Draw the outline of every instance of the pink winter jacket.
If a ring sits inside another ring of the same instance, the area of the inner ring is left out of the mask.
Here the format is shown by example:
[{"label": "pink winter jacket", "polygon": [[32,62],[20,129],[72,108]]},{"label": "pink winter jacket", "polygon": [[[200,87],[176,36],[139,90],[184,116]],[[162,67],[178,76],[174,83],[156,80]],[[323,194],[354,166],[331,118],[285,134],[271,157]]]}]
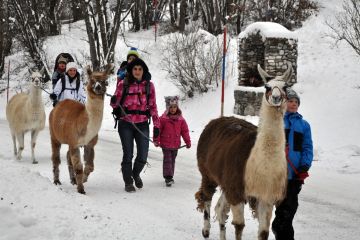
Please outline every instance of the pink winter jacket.
[{"label": "pink winter jacket", "polygon": [[191,143],[188,126],[185,120],[182,116],[181,114],[169,117],[169,115],[165,114],[168,112],[164,111],[166,112],[160,117],[160,141],[159,143],[162,148],[173,149],[177,149],[180,147],[181,143],[181,136],[188,147],[192,144]]},{"label": "pink winter jacket", "polygon": [[[133,110],[146,111],[147,106],[146,91],[146,81],[144,80],[139,83],[135,82],[129,85],[128,94],[125,98],[123,103],[123,107],[128,110]],[[152,82],[150,82],[150,87],[149,106],[150,114],[152,118],[154,127],[160,127],[160,123],[158,115],[157,107],[156,103],[155,90],[154,86]],[[128,114],[120,119],[124,120],[128,122],[138,123],[147,121],[148,117],[146,115],[138,114]],[[111,107],[115,108],[119,106],[122,95],[123,90],[124,80],[123,81],[119,81],[116,89],[114,94],[117,100],[115,104],[110,103]]]}]

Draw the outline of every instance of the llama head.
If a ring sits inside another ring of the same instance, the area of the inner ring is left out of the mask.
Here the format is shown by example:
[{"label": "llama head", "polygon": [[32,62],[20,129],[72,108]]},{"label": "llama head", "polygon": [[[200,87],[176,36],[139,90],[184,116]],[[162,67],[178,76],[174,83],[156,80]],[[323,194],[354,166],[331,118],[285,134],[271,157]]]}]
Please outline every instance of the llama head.
[{"label": "llama head", "polygon": [[41,70],[37,71],[32,71],[30,68],[29,71],[31,80],[31,84],[35,87],[41,87],[43,80],[42,75],[43,77],[44,70],[44,66]]},{"label": "llama head", "polygon": [[264,71],[258,63],[258,69],[259,73],[265,84],[266,92],[264,95],[266,102],[271,106],[278,107],[285,103],[286,97],[286,88],[290,87],[294,84],[291,82],[291,78],[293,70],[293,69],[290,63],[288,63],[288,68],[284,74],[280,76],[275,76],[275,77]]},{"label": "llama head", "polygon": [[106,92],[108,84],[108,77],[111,73],[113,69],[113,64],[107,64],[104,71],[94,71],[94,72],[89,68],[91,67],[87,67],[87,73],[89,77],[89,81],[87,89],[88,91],[93,93],[97,95],[104,95]]}]

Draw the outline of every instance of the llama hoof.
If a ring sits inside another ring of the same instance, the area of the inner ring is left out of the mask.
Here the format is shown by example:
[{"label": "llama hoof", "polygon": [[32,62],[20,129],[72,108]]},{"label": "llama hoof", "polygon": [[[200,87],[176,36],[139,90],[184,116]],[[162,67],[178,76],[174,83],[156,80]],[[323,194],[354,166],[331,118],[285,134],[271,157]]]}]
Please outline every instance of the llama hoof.
[{"label": "llama hoof", "polygon": [[32,164],[38,164],[38,161],[34,160],[33,160]]},{"label": "llama hoof", "polygon": [[74,185],[76,185],[76,179],[74,177],[73,179],[69,179],[71,180],[71,184]]},{"label": "llama hoof", "polygon": [[80,189],[77,191],[81,194],[85,194],[84,195],[87,193],[83,190],[85,189]]},{"label": "llama hoof", "polygon": [[58,180],[54,180],[54,184],[57,185],[61,185],[61,182]]},{"label": "llama hoof", "polygon": [[204,238],[208,238],[210,233],[209,230],[204,230],[203,228],[202,233],[202,234]]}]

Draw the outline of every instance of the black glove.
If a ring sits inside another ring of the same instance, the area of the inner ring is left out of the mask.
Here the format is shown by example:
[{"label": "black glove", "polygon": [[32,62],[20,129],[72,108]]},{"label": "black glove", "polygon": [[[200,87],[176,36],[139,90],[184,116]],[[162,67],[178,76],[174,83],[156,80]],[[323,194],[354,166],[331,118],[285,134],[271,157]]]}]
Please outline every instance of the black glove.
[{"label": "black glove", "polygon": [[55,93],[51,93],[49,96],[51,100],[57,100],[57,95]]},{"label": "black glove", "polygon": [[160,133],[159,128],[155,127],[153,129],[153,138],[158,138],[159,134]]},{"label": "black glove", "polygon": [[114,107],[112,114],[114,114],[114,115],[119,117],[120,116],[122,115],[122,111],[120,107],[116,107],[115,109]]},{"label": "black glove", "polygon": [[111,98],[110,102],[112,103],[110,104],[115,104],[117,99],[115,95],[114,94]]}]

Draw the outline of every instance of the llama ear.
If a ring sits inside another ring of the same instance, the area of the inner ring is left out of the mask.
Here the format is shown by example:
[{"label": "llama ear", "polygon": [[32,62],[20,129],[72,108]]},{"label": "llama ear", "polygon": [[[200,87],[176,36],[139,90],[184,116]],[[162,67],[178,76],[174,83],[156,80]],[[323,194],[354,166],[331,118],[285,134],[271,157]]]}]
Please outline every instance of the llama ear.
[{"label": "llama ear", "polygon": [[88,65],[86,68],[87,73],[90,79],[91,74],[92,76],[92,71],[90,66]]},{"label": "llama ear", "polygon": [[39,72],[41,75],[41,77],[44,73],[45,69],[44,65]]},{"label": "llama ear", "polygon": [[257,67],[259,73],[261,77],[265,84],[266,83],[267,83],[269,78],[274,78],[274,77],[270,75],[261,68],[260,64],[258,64]]},{"label": "llama ear", "polygon": [[29,67],[28,71],[31,76],[33,72]]},{"label": "llama ear", "polygon": [[292,86],[294,84],[291,82],[291,78],[293,71],[293,70],[292,66],[290,62],[287,62],[288,67],[286,71],[282,76],[281,78],[282,78],[284,82],[286,82],[288,86]]},{"label": "llama ear", "polygon": [[110,63],[108,63],[105,68],[105,73],[108,75],[110,75],[112,72],[113,74],[114,64]]}]

